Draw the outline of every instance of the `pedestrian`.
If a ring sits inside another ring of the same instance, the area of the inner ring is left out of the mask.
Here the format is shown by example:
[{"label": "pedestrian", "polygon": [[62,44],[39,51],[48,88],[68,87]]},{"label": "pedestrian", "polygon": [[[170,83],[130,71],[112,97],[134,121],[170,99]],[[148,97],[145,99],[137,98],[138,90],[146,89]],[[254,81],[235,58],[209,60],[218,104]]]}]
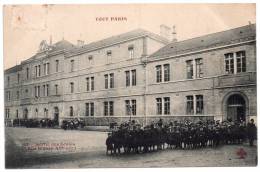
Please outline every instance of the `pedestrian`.
[{"label": "pedestrian", "polygon": [[248,122],[247,128],[247,132],[250,145],[251,146],[253,146],[253,143],[256,138],[256,127],[254,123],[254,119],[252,119],[251,119],[249,124]]}]

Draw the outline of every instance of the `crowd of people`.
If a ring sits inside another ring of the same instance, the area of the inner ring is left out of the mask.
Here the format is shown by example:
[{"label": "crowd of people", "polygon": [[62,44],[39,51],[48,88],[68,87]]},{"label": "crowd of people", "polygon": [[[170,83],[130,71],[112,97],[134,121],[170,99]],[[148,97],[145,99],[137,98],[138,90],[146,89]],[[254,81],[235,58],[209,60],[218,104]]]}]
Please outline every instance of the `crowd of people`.
[{"label": "crowd of people", "polygon": [[31,118],[29,119],[14,119],[12,122],[12,126],[14,127],[18,127],[35,128],[39,128],[37,127],[46,128],[53,128],[53,127],[58,125],[58,121],[52,119],[46,118],[40,118],[42,119],[35,118]]},{"label": "crowd of people", "polygon": [[119,125],[114,125],[108,135],[106,142],[107,149],[106,152],[108,154],[132,153],[142,153],[159,150],[167,148],[174,149],[195,149],[207,147],[216,147],[220,145],[229,144],[241,144],[249,140],[250,146],[252,146],[253,142],[256,138],[256,127],[252,118],[247,125],[243,120],[236,121],[228,120],[220,122],[212,120],[193,122],[187,120],[185,121],[164,122],[162,118],[158,121],[152,123],[144,127],[134,120],[123,123]]}]

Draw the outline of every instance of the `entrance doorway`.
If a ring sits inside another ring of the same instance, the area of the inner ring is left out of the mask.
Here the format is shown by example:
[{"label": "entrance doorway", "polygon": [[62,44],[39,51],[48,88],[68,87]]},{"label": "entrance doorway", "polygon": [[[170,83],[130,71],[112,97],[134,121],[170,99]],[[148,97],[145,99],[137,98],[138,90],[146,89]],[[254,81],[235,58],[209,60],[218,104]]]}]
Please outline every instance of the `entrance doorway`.
[{"label": "entrance doorway", "polygon": [[55,125],[59,125],[59,111],[58,107],[54,107],[54,117]]},{"label": "entrance doorway", "polygon": [[233,121],[237,120],[241,120],[245,121],[246,119],[246,104],[245,100],[242,96],[238,94],[234,94],[229,97],[227,101],[227,118],[232,120]]}]

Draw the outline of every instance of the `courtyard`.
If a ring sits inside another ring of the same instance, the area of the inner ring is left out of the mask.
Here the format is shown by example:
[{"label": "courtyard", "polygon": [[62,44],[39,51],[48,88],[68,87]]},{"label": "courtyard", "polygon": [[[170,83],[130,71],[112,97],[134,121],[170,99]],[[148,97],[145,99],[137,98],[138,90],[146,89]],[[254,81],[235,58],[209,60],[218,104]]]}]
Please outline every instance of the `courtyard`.
[{"label": "courtyard", "polygon": [[[110,168],[123,167],[184,167],[196,166],[198,167],[205,166],[256,166],[257,162],[257,146],[249,147],[248,143],[244,143],[243,145],[227,145],[216,148],[208,148],[192,150],[175,150],[167,149],[155,152],[139,154],[121,155],[106,155],[106,150],[105,141],[107,136],[107,132],[69,130],[65,131],[60,129],[21,128],[13,128],[7,127],[5,130],[6,137],[5,135],[6,168],[88,168],[102,168],[106,167]],[[241,159],[238,153],[242,148],[246,155]]]}]

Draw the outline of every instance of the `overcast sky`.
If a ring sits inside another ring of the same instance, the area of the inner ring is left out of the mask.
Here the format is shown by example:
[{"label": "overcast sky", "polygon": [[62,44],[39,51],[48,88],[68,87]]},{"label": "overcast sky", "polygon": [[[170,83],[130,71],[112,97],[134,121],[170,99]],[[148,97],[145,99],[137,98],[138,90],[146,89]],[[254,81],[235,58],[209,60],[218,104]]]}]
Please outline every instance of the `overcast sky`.
[{"label": "overcast sky", "polygon": [[[171,27],[175,24],[177,33],[177,39],[182,40],[207,34],[225,30],[245,25],[250,21],[255,24],[255,17],[256,13],[254,4],[167,4],[156,4],[150,5],[146,4],[133,5],[42,5],[4,6],[4,68],[6,69],[20,63],[21,61],[29,58],[37,52],[39,45],[42,40],[49,42],[51,34],[53,43],[59,41],[63,38],[75,44],[79,38],[88,43],[139,28],[142,28],[155,33],[160,34],[160,29],[159,27],[162,23]],[[96,21],[96,17],[126,17],[127,21],[116,22],[114,21]]]}]

